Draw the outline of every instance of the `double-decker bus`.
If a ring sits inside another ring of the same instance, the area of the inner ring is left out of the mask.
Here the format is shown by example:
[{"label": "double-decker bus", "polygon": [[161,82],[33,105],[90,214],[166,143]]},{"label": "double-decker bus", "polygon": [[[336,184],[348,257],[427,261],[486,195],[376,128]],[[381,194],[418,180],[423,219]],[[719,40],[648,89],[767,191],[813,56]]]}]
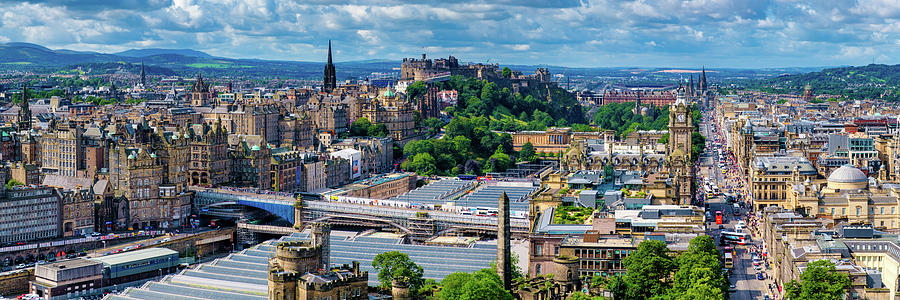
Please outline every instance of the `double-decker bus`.
[{"label": "double-decker bus", "polygon": [[731,232],[725,231],[727,232],[722,232],[722,239],[727,243],[742,245],[746,244],[750,239],[749,234],[744,232]]},{"label": "double-decker bus", "polygon": [[724,267],[728,269],[732,269],[733,267],[733,254],[730,252],[725,252],[724,255]]},{"label": "double-decker bus", "polygon": [[717,226],[723,224],[724,220],[723,219],[724,217],[722,211],[716,211],[715,218]]}]

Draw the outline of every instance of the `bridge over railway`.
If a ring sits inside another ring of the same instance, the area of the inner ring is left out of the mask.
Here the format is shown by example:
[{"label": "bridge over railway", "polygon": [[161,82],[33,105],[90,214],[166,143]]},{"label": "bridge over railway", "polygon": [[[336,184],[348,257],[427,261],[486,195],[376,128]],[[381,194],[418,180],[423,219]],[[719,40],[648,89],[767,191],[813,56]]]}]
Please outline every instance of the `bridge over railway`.
[{"label": "bridge over railway", "polygon": [[[435,235],[450,233],[486,235],[495,235],[497,228],[497,217],[466,215],[453,212],[425,209],[414,206],[406,207],[398,206],[396,202],[372,199],[331,197],[340,201],[326,200],[303,201],[302,207],[295,208],[296,199],[285,194],[266,193],[258,194],[238,190],[190,187],[195,193],[194,204],[202,214],[223,217],[234,217],[232,210],[245,206],[262,209],[296,224],[296,218],[301,217],[303,223],[323,221],[333,224],[360,226],[398,230],[417,240],[422,240]],[[518,237],[527,235],[529,225],[527,219],[511,219],[511,232]]]}]

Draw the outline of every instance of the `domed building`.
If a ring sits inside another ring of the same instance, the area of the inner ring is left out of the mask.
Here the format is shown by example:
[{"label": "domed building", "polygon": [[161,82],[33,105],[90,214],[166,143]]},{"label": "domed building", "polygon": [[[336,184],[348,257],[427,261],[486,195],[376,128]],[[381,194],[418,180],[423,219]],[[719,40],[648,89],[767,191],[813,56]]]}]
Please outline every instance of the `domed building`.
[{"label": "domed building", "polygon": [[858,168],[848,165],[844,165],[834,170],[827,178],[827,190],[833,191],[848,190],[854,190],[865,189],[868,184],[868,177]]},{"label": "domed building", "polygon": [[363,106],[361,110],[361,116],[367,119],[373,124],[384,124],[388,132],[388,136],[401,146],[411,140],[421,138],[421,133],[416,131],[415,120],[416,110],[412,104],[403,95],[395,93],[391,87],[387,87],[385,91],[379,94],[377,98],[373,99]]},{"label": "domed building", "polygon": [[874,178],[869,178],[862,170],[850,165],[845,165],[836,169],[824,180],[813,181],[809,180],[793,185],[789,197],[789,208],[811,216],[830,217],[839,222],[846,222],[850,224],[868,224],[880,229],[895,229],[900,227],[899,213],[900,207],[900,185],[894,184],[882,184]]}]

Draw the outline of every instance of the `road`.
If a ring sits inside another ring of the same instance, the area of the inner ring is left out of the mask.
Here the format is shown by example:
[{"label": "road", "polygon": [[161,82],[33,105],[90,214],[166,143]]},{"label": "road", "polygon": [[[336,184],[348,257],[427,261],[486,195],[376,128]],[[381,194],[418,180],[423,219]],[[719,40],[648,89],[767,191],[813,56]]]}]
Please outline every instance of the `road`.
[{"label": "road", "polygon": [[[121,244],[117,244],[102,248],[89,251],[87,257],[97,257],[104,256],[104,253],[124,248],[141,244],[144,246],[152,245],[158,241],[161,241],[165,239],[170,239],[174,240],[215,229],[202,228],[192,232],[172,233],[155,237]],[[130,250],[136,250],[141,248],[135,248]]]},{"label": "road", "polygon": [[[710,183],[720,188],[722,192],[729,192],[740,194],[740,179],[726,176],[726,171],[719,167],[720,158],[717,153],[717,149],[723,149],[723,155],[727,155],[721,136],[711,124],[714,119],[712,112],[707,112],[704,117],[707,121],[700,126],[701,134],[707,137],[707,142],[709,146],[700,158],[699,178],[700,178],[698,190],[703,190],[704,181],[707,177]],[[770,294],[768,286],[772,281],[767,279],[763,280],[757,280],[757,272],[754,268],[750,249],[762,243],[752,238],[748,245],[735,245],[735,258],[733,272],[729,279],[731,283],[735,285],[735,290],[731,295],[731,299],[763,299],[765,295]],[[744,205],[740,208],[736,208],[721,195],[706,200],[707,211],[714,217],[708,227],[708,234],[719,242],[721,231],[734,231],[734,227],[740,219],[746,221],[747,216],[751,213],[748,209],[749,205]],[[721,226],[715,224],[714,216],[716,211],[723,211],[724,221]],[[725,157],[725,169],[733,168],[734,161]],[[740,217],[733,215],[736,209],[740,211]],[[765,263],[761,260],[762,268],[765,269]]]}]

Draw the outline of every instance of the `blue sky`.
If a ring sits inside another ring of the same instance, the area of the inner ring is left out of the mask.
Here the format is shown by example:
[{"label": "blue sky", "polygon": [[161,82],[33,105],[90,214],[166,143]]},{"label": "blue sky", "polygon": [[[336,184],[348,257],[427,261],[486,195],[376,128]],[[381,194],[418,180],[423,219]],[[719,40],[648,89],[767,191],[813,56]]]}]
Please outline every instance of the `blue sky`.
[{"label": "blue sky", "polygon": [[588,66],[759,67],[859,65],[872,63],[900,64],[900,0],[820,1],[742,0],[649,0],[627,1],[588,0],[500,0],[496,1],[432,0],[398,1],[391,0],[307,1],[231,0],[76,0],[17,1],[0,0],[0,42],[31,42],[54,48],[108,52],[116,52],[134,48],[190,48],[225,57],[310,61],[323,61],[328,38],[334,40],[335,60],[392,59],[420,56],[424,51],[433,57],[453,55],[464,61],[490,61],[505,64],[548,64],[584,67]]}]

